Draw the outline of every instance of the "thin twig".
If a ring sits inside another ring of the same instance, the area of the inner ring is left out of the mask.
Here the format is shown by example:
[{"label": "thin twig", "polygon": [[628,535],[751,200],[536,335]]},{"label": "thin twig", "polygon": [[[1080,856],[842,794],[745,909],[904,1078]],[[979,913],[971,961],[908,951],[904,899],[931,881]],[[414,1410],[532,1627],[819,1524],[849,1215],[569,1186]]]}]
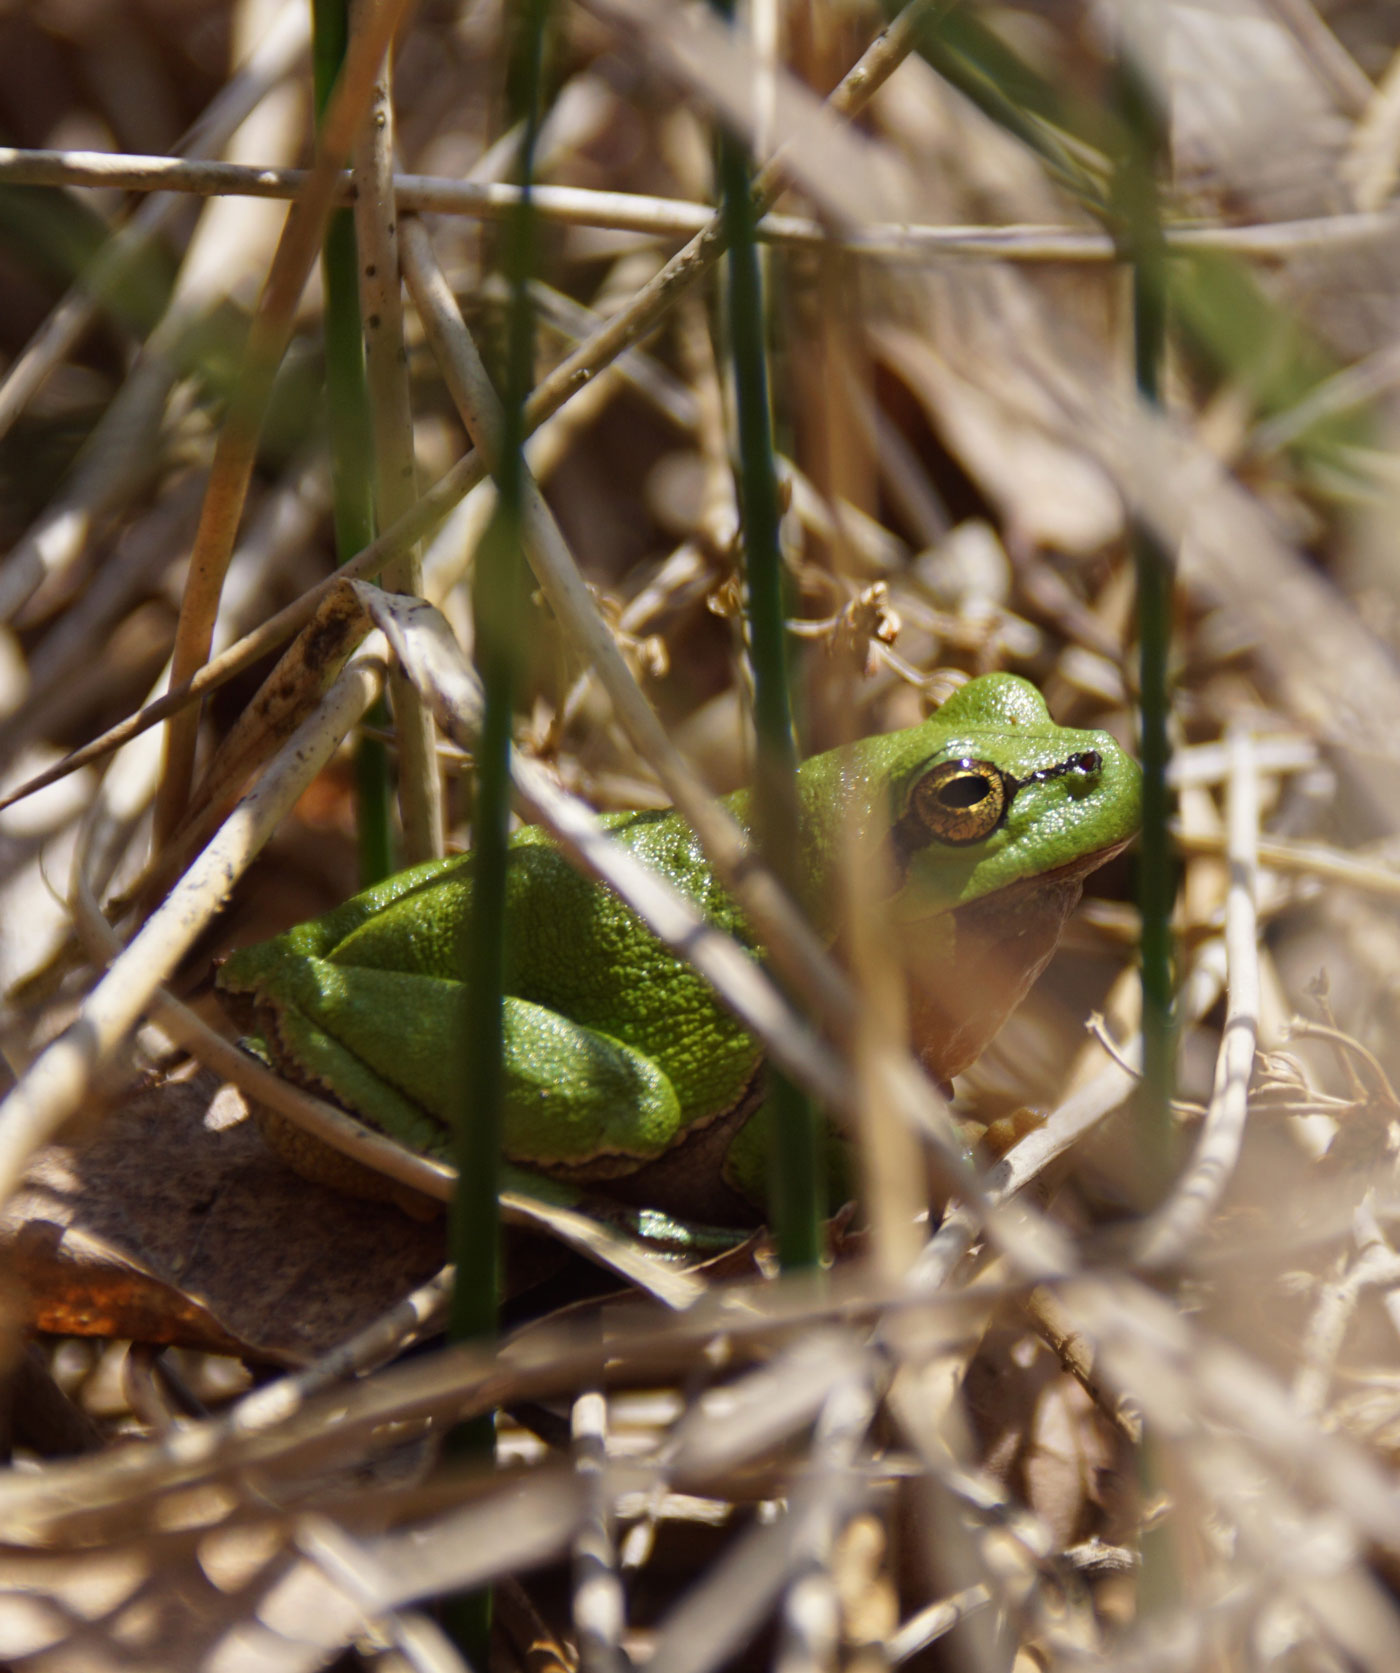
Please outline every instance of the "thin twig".
[{"label": "thin twig", "polygon": [[[1383,899],[1400,900],[1400,868],[1377,860],[1366,859],[1325,844],[1263,837],[1258,842],[1257,855],[1260,864],[1277,871],[1341,884]],[[1219,837],[1201,833],[1187,833],[1178,829],[1173,833],[1181,851],[1185,856],[1217,856],[1225,851],[1225,844]]]},{"label": "thin twig", "polygon": [[1368,1198],[1360,1204],[1353,1217],[1352,1236],[1356,1255],[1340,1276],[1321,1285],[1305,1330],[1292,1391],[1302,1411],[1318,1418],[1323,1414],[1335,1366],[1350,1322],[1366,1290],[1381,1287],[1393,1290],[1400,1282],[1400,1258],[1384,1234]]},{"label": "thin twig", "polygon": [[925,1608],[907,1619],[885,1646],[889,1666],[896,1667],[949,1632],[968,1616],[991,1602],[991,1592],[985,1583],[979,1582]]},{"label": "thin twig", "polygon": [[[1032,263],[1102,264],[1117,261],[1121,255],[1110,235],[1089,229],[1049,225],[945,225],[868,221],[857,231],[838,231],[813,218],[768,212],[755,223],[758,238],[779,245],[851,252],[873,260],[916,264],[961,258]],[[0,181],[20,185],[53,185],[294,200],[305,187],[309,171],[135,154],[0,148]],[[1232,226],[1179,224],[1163,228],[1168,249],[1179,252],[1219,252],[1270,260],[1332,248],[1382,244],[1394,237],[1400,212],[1383,209]],[[540,184],[533,198],[540,218],[562,224],[630,231],[662,238],[690,237],[710,226],[713,212],[706,205],[642,194]],[[510,184],[403,173],[392,176],[399,213],[415,212],[500,220],[518,203],[518,188]],[[347,169],[334,181],[332,205],[354,201],[354,176]]]},{"label": "thin twig", "polygon": [[574,1402],[571,1419],[575,1468],[584,1484],[585,1511],[575,1538],[573,1554],[573,1619],[582,1673],[625,1673],[629,1665],[621,1644],[626,1619],[626,1600],[617,1569],[614,1508],[606,1479],[608,1420],[607,1400],[601,1391],[593,1388]]}]

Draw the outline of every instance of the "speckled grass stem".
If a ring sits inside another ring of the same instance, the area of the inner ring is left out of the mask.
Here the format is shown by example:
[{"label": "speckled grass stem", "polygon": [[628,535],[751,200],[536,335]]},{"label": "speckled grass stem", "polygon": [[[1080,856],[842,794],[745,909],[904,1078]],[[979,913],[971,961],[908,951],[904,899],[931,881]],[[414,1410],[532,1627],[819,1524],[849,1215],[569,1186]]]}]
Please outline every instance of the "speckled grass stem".
[{"label": "speckled grass stem", "polygon": [[[513,13],[507,117],[523,122],[520,202],[504,228],[503,263],[510,291],[501,448],[496,470],[497,507],[474,565],[472,586],[476,663],[484,693],[484,714],[476,761],[473,839],[475,862],[464,1013],[465,1070],[457,1126],[458,1187],[452,1205],[451,1236],[456,1278],[448,1333],[454,1341],[487,1339],[496,1333],[501,1270],[498,1187],[505,1087],[503,1026],[511,731],[524,647],[527,575],[522,542],[526,424],[524,408],[532,383],[534,227],[530,190],[540,120],[543,43],[550,0],[523,0]],[[480,1591],[454,1600],[446,1611],[449,1628],[474,1667],[487,1667],[491,1617],[490,1593]],[[494,1457],[494,1418],[490,1414],[454,1432],[453,1452],[488,1464]]]},{"label": "speckled grass stem", "polygon": [[[769,400],[763,285],[755,233],[755,209],[748,158],[740,141],[723,133],[719,150],[724,226],[728,244],[728,318],[738,426],[738,460],[748,598],[748,624],[757,738],[754,808],[760,852],[794,897],[799,895],[800,857],[795,748],[788,682],[783,574],[779,537],[779,511]],[[825,1169],[820,1165],[822,1130],[809,1100],[792,1081],[773,1071],[767,1095],[773,1119],[773,1150],[770,1168],[770,1207],[784,1268],[810,1268],[820,1263]],[[717,0],[717,10],[728,16],[728,0]]]},{"label": "speckled grass stem", "polygon": [[[357,241],[352,211],[335,210],[328,220],[322,252],[325,311],[327,419],[332,461],[334,528],[338,561],[344,563],[373,542],[374,536],[372,429],[359,301]],[[360,738],[355,757],[357,836],[361,885],[367,885],[393,870],[386,749],[377,739]],[[348,0],[313,0],[313,76],[318,126],[323,119],[347,48],[349,31]],[[367,717],[371,725],[387,726],[389,717],[381,701]]]},{"label": "speckled grass stem", "polygon": [[[388,529],[413,510],[418,494],[409,372],[404,337],[397,211],[393,187],[395,120],[393,93],[393,54],[387,55],[354,154],[354,169],[357,192],[354,213],[360,264],[359,288],[374,444],[376,527]],[[441,778],[432,719],[411,681],[397,667],[390,675],[390,694],[396,737],[401,864],[414,864],[443,855],[444,841]],[[421,552],[416,543],[383,569],[383,584],[389,590],[418,596],[422,591]]]}]

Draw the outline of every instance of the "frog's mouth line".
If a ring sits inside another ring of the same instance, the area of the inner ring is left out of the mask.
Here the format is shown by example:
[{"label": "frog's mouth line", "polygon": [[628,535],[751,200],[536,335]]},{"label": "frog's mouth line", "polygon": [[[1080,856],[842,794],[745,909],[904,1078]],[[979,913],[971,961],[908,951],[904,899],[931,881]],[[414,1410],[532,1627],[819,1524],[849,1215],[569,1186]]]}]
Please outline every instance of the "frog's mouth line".
[{"label": "frog's mouth line", "polygon": [[[1137,838],[1134,832],[1115,843],[1091,851],[1050,870],[1036,872],[1005,883],[984,898],[1009,903],[1042,889],[1053,889],[1056,884],[1080,881],[1125,850]],[[977,904],[976,900],[946,901],[920,913],[911,911],[908,921],[915,922],[948,913],[957,913]],[[907,871],[896,871],[896,888],[890,898],[896,898],[907,882]],[[897,853],[893,856],[897,864],[899,857]]]},{"label": "frog's mouth line", "polygon": [[1009,900],[1024,892],[1031,892],[1047,885],[1084,878],[1124,851],[1138,835],[1134,832],[1116,843],[1092,851],[1051,870],[1041,872],[1013,881],[994,891],[995,898]]}]

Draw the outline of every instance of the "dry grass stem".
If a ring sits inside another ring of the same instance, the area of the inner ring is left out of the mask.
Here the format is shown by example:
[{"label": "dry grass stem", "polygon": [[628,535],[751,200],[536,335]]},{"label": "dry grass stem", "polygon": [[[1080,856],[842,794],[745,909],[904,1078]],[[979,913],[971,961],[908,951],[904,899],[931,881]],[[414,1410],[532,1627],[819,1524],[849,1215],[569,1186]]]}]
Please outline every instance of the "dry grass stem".
[{"label": "dry grass stem", "polygon": [[1257,886],[1259,821],[1258,775],[1250,736],[1240,729],[1230,735],[1232,761],[1228,792],[1228,858],[1231,874],[1226,909],[1225,943],[1228,972],[1228,1007],[1211,1098],[1194,1152],[1168,1198],[1142,1228],[1135,1262],[1149,1268],[1181,1262],[1199,1242],[1230,1181],[1241,1155],[1259,1025],[1260,989],[1258,942]]}]

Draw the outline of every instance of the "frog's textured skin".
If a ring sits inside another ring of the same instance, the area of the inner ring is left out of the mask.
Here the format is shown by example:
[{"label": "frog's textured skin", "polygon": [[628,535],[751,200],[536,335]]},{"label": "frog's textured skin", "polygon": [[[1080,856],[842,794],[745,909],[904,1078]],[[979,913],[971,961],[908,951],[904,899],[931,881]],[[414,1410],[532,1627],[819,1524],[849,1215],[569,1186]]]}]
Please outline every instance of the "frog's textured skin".
[{"label": "frog's textured skin", "polygon": [[[1139,770],[1107,735],[1055,727],[1036,689],[1013,675],[989,675],[968,683],[925,724],[813,758],[800,768],[805,906],[827,938],[834,938],[832,877],[839,847],[857,835],[879,839],[894,890],[886,917],[910,983],[914,1042],[930,1072],[946,1081],[974,1059],[1048,958],[1087,873],[1130,840],[1139,822]],[[513,840],[508,871],[505,1148],[509,1161],[559,1178],[609,1181],[608,1191],[703,1220],[743,1219],[762,1190],[755,1120],[762,1122],[760,1050],[691,968],[671,954],[609,890],[577,872],[538,829],[525,829]],[[231,955],[218,978],[230,1008],[257,1027],[275,1064],[407,1145],[446,1154],[461,1075],[458,1047],[473,869],[470,853],[405,871],[273,941]],[[611,815],[610,833],[692,898],[711,922],[746,940],[739,912],[716,882],[691,830],[671,812]],[[962,801],[981,795],[982,774],[998,781],[1008,800],[994,828],[970,838]],[[941,775],[964,779],[933,812],[941,835],[931,835],[918,796]],[[747,796],[728,799],[739,822],[747,823]]]}]

